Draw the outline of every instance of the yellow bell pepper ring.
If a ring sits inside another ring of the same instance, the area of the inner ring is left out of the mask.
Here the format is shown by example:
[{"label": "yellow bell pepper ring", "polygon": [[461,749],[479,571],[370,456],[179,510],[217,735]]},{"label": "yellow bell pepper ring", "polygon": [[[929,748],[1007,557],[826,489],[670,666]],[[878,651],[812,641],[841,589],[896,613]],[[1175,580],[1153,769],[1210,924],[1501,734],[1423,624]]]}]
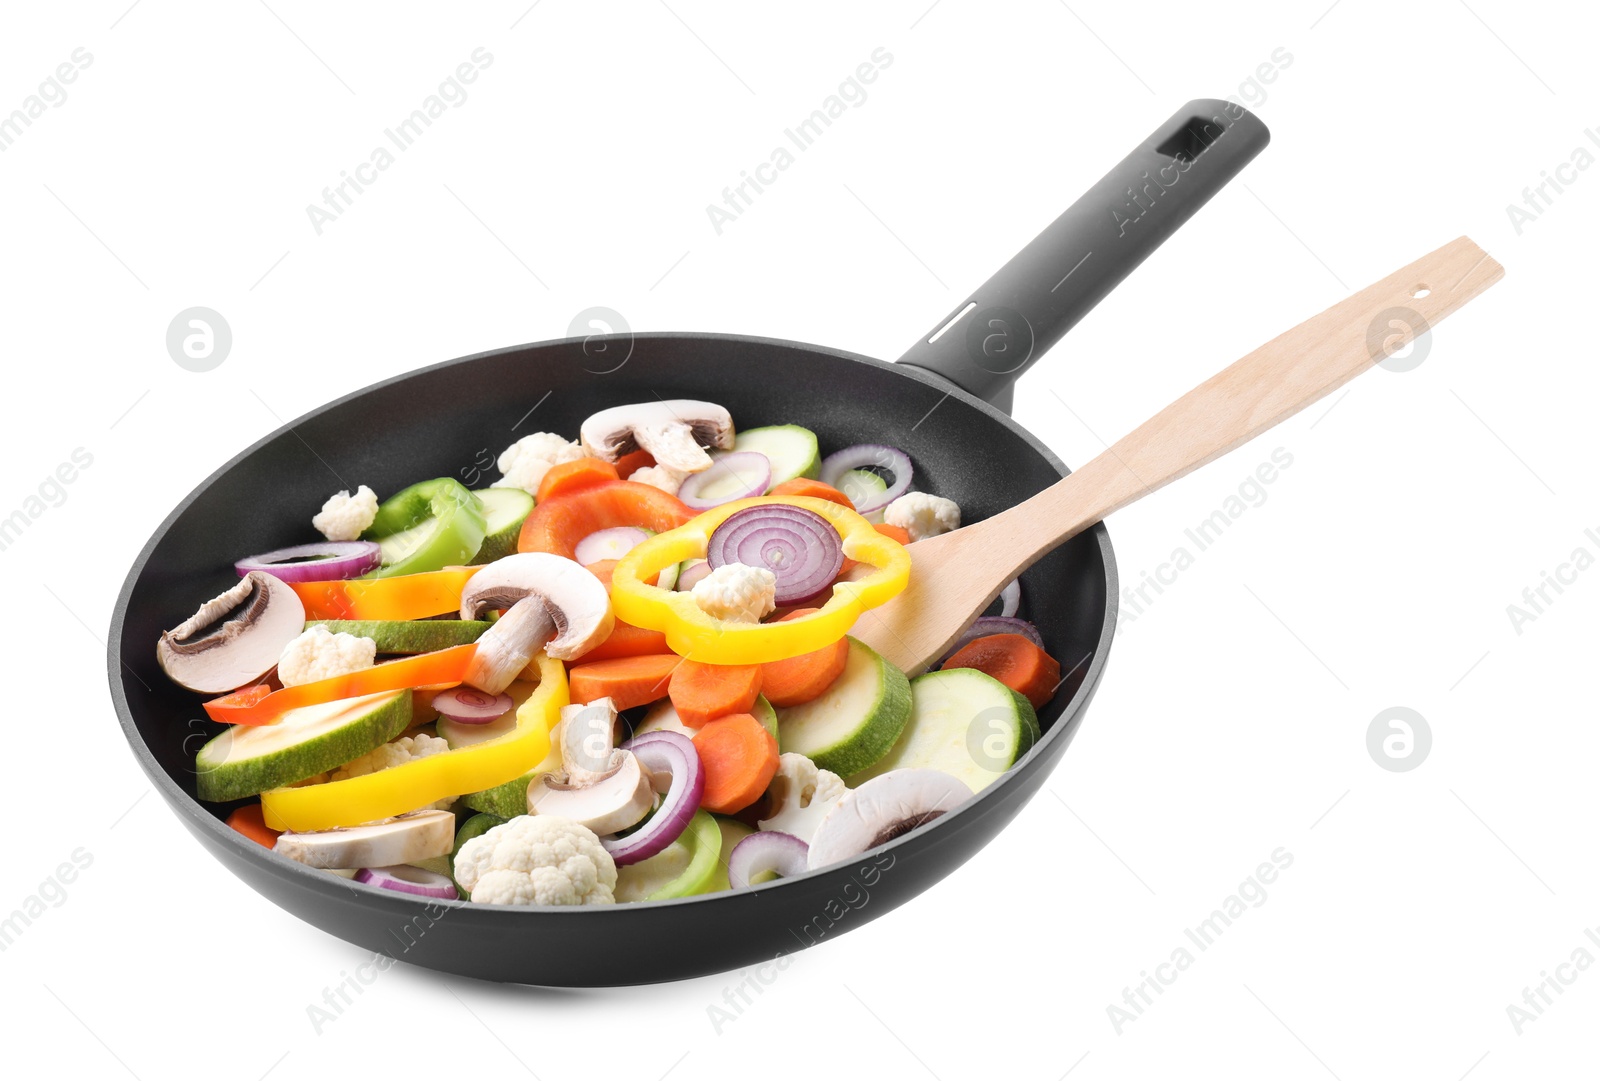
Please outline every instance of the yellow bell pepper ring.
[{"label": "yellow bell pepper ring", "polygon": [[550,751],[550,732],[558,721],[560,709],[569,703],[569,689],[563,664],[539,652],[529,667],[538,669],[538,686],[517,710],[515,727],[505,734],[485,742],[440,753],[358,777],[312,785],[272,789],[260,795],[265,822],[271,829],[303,832],[358,825],[406,813],[442,799],[491,788],[517,778],[542,762]]},{"label": "yellow bell pepper ring", "polygon": [[[685,525],[650,538],[626,553],[613,570],[611,599],[616,618],[635,626],[663,632],[670,649],[687,659],[714,664],[758,664],[803,655],[843,639],[863,612],[886,602],[907,588],[912,561],[902,545],[877,531],[866,519],[852,510],[826,500],[798,496],[768,497],[735,500],[699,515]],[[705,557],[712,532],[732,515],[749,507],[781,503],[813,511],[828,520],[841,536],[845,556],[875,569],[860,581],[835,583],[831,598],[815,613],[781,622],[762,624],[721,620],[700,609],[691,592],[676,592],[645,584],[664,568],[685,560]]]}]

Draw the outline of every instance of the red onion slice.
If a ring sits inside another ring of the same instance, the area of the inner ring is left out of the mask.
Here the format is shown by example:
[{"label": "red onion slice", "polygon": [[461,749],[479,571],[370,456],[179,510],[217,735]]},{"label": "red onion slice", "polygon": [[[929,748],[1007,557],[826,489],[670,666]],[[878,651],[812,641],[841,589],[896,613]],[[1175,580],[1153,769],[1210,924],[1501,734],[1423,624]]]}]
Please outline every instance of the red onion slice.
[{"label": "red onion slice", "polygon": [[602,839],[602,844],[619,867],[643,861],[659,853],[680,837],[700,805],[705,782],[704,772],[691,739],[676,732],[658,730],[641,735],[623,744],[621,749],[629,751],[655,776],[670,775],[670,784],[658,808],[638,830],[624,836]]},{"label": "red onion slice", "polygon": [[453,900],[458,899],[458,892],[454,883],[447,876],[408,865],[398,865],[389,867],[363,868],[357,871],[354,877],[356,881],[386,889],[418,896]]},{"label": "red onion slice", "polygon": [[682,482],[677,494],[677,498],[692,509],[707,510],[735,500],[760,496],[771,486],[772,471],[770,459],[758,452],[744,451],[717,455],[709,469],[691,475]]},{"label": "red onion slice", "polygon": [[378,566],[381,559],[381,551],[377,542],[359,541],[329,541],[288,547],[245,558],[235,563],[235,568],[241,579],[254,570],[271,574],[285,582],[344,580],[357,577]]},{"label": "red onion slice", "polygon": [[618,560],[634,547],[648,539],[651,534],[642,528],[623,526],[599,530],[582,538],[575,547],[574,554],[575,560],[586,567],[604,560]]},{"label": "red onion slice", "polygon": [[913,473],[913,463],[905,453],[893,447],[876,444],[859,444],[838,451],[826,457],[821,463],[819,477],[824,482],[837,488],[843,474],[856,468],[892,473],[892,477],[884,492],[868,499],[856,507],[858,513],[869,514],[880,510],[910,490]]},{"label": "red onion slice", "polygon": [[687,566],[681,570],[674,587],[676,591],[691,591],[696,584],[713,570],[708,560],[701,559],[688,562]]},{"label": "red onion slice", "polygon": [[808,868],[809,847],[806,842],[791,834],[779,831],[761,831],[747,836],[735,845],[726,860],[730,887],[736,889],[750,887],[752,878],[770,870],[785,878],[804,873]]},{"label": "red onion slice", "polygon": [[980,618],[959,636],[951,647],[937,662],[941,665],[968,643],[978,638],[999,634],[1016,634],[1028,639],[1041,649],[1045,649],[1041,634],[1031,622],[1013,617],[990,616]]},{"label": "red onion slice", "polygon": [[734,562],[770,570],[776,577],[775,605],[784,606],[809,598],[828,587],[840,573],[844,558],[842,542],[835,528],[822,516],[810,510],[784,504],[765,504],[736,511],[714,530],[707,546],[707,559],[712,570]]},{"label": "red onion slice", "polygon": [[442,692],[434,697],[431,704],[441,715],[455,722],[468,725],[487,724],[501,717],[515,705],[514,700],[507,694],[491,695],[479,690],[463,685]]}]

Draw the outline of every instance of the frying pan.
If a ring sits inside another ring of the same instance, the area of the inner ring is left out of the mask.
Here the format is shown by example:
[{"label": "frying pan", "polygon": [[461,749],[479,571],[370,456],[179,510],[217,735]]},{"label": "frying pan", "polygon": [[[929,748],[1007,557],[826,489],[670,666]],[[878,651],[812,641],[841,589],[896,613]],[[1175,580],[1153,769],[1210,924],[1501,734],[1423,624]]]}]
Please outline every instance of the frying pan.
[{"label": "frying pan", "polygon": [[1099,524],[1040,560],[1022,577],[1026,610],[1069,676],[1040,717],[1045,735],[1010,772],[960,808],[850,863],[748,890],[637,905],[541,908],[429,901],[347,881],[275,855],[223,824],[237,804],[202,804],[194,798],[193,754],[221,728],[204,719],[196,697],[167,680],[155,662],[157,637],[234,581],[234,559],[304,540],[304,519],[344,477],[386,492],[430,476],[461,476],[479,457],[537,429],[573,434],[587,415],[607,405],[688,397],[720,402],[743,428],[792,422],[814,430],[826,449],[874,440],[899,445],[915,460],[917,488],[954,499],[971,522],[1023,501],[1068,473],[1051,452],[1007,415],[1016,378],[1265,147],[1269,133],[1257,118],[1228,101],[1196,100],[1184,106],[894,364],[822,347],[748,336],[676,333],[549,341],[449,361],[374,385],[309,413],[251,446],[204,481],[160,525],[137,557],[117,601],[109,633],[109,679],[118,716],[136,759],[185,826],[229,870],[281,907],[332,934],[394,959],[476,978],[546,985],[604,986],[678,979],[758,963],[837,937],[891,910],[950,873],[1002,829],[1038,790],[1069,744],[1104,670],[1117,616],[1116,570],[1109,535]]}]

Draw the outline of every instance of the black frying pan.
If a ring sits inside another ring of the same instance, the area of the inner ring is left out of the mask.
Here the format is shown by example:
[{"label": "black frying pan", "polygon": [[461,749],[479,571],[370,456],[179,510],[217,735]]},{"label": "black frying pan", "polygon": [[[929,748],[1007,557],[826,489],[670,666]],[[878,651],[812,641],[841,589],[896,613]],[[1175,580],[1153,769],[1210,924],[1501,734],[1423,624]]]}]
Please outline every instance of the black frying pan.
[{"label": "black frying pan", "polygon": [[[135,562],[115,607],[109,637],[109,676],[118,715],[137,760],[187,828],[231,871],[285,909],[336,936],[400,960],[473,977],[547,985],[616,985],[676,979],[758,963],[837,936],[900,905],[962,864],[1017,814],[1064,752],[1103,672],[1117,615],[1116,571],[1108,533],[1098,525],[1042,559],[1022,577],[1029,615],[1070,676],[1040,716],[1045,737],[1004,777],[962,807],[848,864],[748,890],[671,901],[610,907],[520,908],[425,901],[344,880],[277,856],[223,825],[236,804],[201,804],[194,799],[193,753],[220,728],[204,720],[197,697],[168,681],[155,662],[157,637],[233,581],[235,558],[304,540],[304,519],[330,490],[329,468],[384,493],[429,476],[450,476],[532,429],[574,434],[585,417],[602,407],[656,396],[721,402],[743,427],[795,422],[815,431],[825,449],[871,441],[896,443],[915,460],[917,488],[953,498],[972,522],[1022,501],[1065,475],[1066,467],[1007,415],[1014,379],[1266,146],[1269,133],[1256,117],[1225,101],[1199,100],[1187,104],[894,365],[812,345],[735,335],[649,334],[603,341],[567,339],[499,350],[436,365],[367,388],[316,410],[258,442],[208,478],[162,523]],[[515,428],[532,404],[538,420]],[[937,424],[920,423],[937,406]]]}]

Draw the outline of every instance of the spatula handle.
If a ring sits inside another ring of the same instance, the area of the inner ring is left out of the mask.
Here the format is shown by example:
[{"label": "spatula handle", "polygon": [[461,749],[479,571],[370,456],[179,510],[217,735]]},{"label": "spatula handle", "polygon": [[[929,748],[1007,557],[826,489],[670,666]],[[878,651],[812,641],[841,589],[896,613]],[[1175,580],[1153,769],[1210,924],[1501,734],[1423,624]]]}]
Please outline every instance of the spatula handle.
[{"label": "spatula handle", "polygon": [[1266,343],[1172,403],[1068,478],[983,524],[995,539],[1016,538],[1011,542],[1034,550],[1010,553],[1022,567],[1094,522],[1237,447],[1331,393],[1458,309],[1502,277],[1504,268],[1464,236],[1392,274]]}]

